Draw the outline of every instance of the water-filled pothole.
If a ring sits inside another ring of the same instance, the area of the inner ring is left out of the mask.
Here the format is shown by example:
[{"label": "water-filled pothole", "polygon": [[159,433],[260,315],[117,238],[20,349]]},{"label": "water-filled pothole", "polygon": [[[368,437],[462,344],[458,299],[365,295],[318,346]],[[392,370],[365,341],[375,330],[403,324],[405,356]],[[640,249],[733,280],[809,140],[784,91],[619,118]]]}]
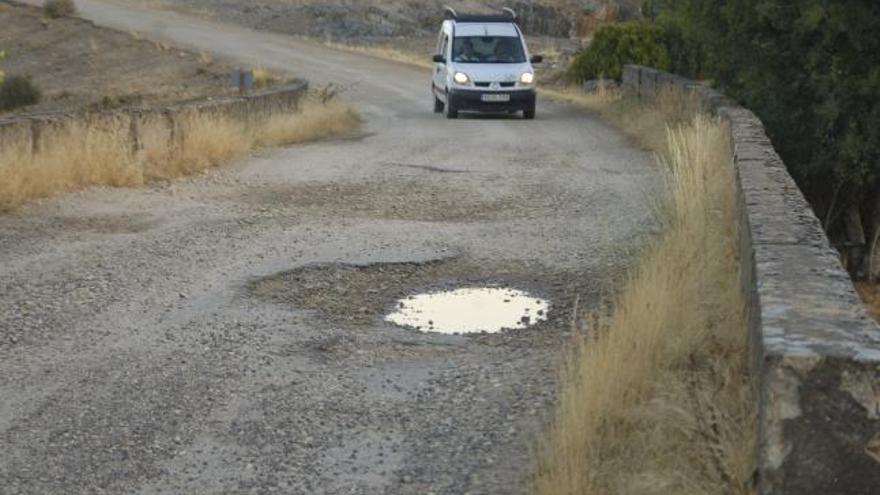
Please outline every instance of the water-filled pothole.
[{"label": "water-filled pothole", "polygon": [[550,305],[546,300],[534,297],[527,293],[517,289],[497,287],[468,287],[439,292],[425,293],[408,297],[399,301],[394,311],[386,316],[385,320],[398,325],[425,331],[449,334],[484,333],[496,333],[504,330],[525,328],[547,319]]},{"label": "water-filled pothole", "polygon": [[[546,328],[555,328],[567,319],[562,316],[571,313],[575,294],[590,294],[592,274],[587,272],[555,271],[539,265],[508,260],[473,260],[462,256],[419,262],[393,262],[362,264],[329,263],[308,265],[272,274],[249,282],[246,287],[249,295],[300,310],[314,311],[321,318],[341,325],[372,326],[379,319],[386,319],[390,310],[400,309],[399,302],[409,307],[416,297],[409,294],[440,294],[461,289],[488,288],[487,294],[515,294],[536,299],[534,304],[528,307],[529,324],[546,323]],[[483,327],[488,332],[503,328],[518,329],[529,327],[521,319],[526,315],[525,307],[490,328],[481,324],[464,329],[480,332]],[[549,306],[551,314],[544,308],[538,307],[538,301]],[[440,331],[439,316],[434,329]],[[555,332],[534,332],[541,335],[549,335]],[[403,325],[414,327],[419,326],[404,321]],[[431,325],[427,323],[422,330],[428,330]]]}]

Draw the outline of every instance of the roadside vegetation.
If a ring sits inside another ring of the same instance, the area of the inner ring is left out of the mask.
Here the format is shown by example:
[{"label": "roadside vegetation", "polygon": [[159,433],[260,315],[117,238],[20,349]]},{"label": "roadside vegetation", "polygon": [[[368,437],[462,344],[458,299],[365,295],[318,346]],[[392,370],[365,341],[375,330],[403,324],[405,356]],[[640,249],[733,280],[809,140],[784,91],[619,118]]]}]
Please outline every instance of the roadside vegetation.
[{"label": "roadside vegetation", "polygon": [[252,68],[253,79],[254,87],[258,89],[263,89],[279,82],[282,79],[269,70],[262,66],[259,65]]},{"label": "roadside vegetation", "polygon": [[855,284],[858,293],[864,303],[865,304],[869,314],[880,323],[880,286],[873,284],[861,282]]},{"label": "roadside vegetation", "polygon": [[358,54],[363,54],[382,59],[388,60],[423,68],[431,68],[435,65],[431,62],[430,54],[416,51],[397,48],[390,45],[341,43],[329,41],[323,41],[322,44],[331,48]]},{"label": "roadside vegetation", "polygon": [[[29,77],[17,75],[6,77],[5,73],[0,65],[0,112],[10,110],[40,102],[42,94]],[[5,51],[0,50],[0,63],[1,65],[6,56]]]},{"label": "roadside vegetation", "polygon": [[667,70],[670,64],[670,55],[663,42],[664,31],[657,27],[649,24],[637,22],[621,22],[607,24],[597,29],[587,49],[574,58],[566,73],[566,78],[571,82],[579,83],[588,80],[610,78],[620,81],[623,65],[633,63]]},{"label": "roadside vegetation", "polygon": [[188,175],[235,160],[253,149],[306,142],[350,131],[359,125],[360,117],[353,108],[335,98],[326,98],[326,91],[309,94],[299,113],[273,115],[248,123],[229,118],[205,114],[179,122],[181,139],[175,146],[170,143],[163,123],[143,130],[143,151],[132,153],[127,125],[107,126],[89,126],[73,124],[46,140],[41,150],[33,154],[29,142],[4,147],[0,153],[0,211],[12,209],[30,200],[90,186],[137,186],[153,181]]},{"label": "roadside vegetation", "polygon": [[743,299],[739,289],[737,249],[738,236],[731,146],[726,125],[699,112],[699,106],[687,96],[671,90],[659,97],[656,105],[640,106],[621,101],[612,91],[589,95],[570,93],[563,96],[602,113],[648,147],[655,149],[666,172],[666,199],[658,210],[663,232],[645,248],[609,305],[594,314],[576,314],[574,349],[561,372],[560,403],[554,420],[536,449],[533,494],[542,495],[670,494],[751,494],[755,432],[751,391],[747,378],[747,349]]},{"label": "roadside vegetation", "polygon": [[70,16],[77,13],[76,6],[73,0],[45,0],[43,4],[43,11],[47,18],[58,18]]},{"label": "roadside vegetation", "polygon": [[14,75],[4,78],[0,82],[0,112],[4,111],[8,111],[38,103],[42,99],[42,94],[39,89],[35,86],[30,77],[19,75]]},{"label": "roadside vegetation", "polygon": [[876,1],[848,0],[833,2],[818,0],[736,0],[725,2],[713,0],[644,0],[641,7],[643,20],[600,26],[593,42],[577,56],[568,73],[570,79],[578,82],[602,75],[619,79],[622,63],[637,63],[667,70],[695,79],[707,80],[761,117],[774,144],[813,207],[852,275],[857,279],[873,278],[871,262],[880,243],[880,110],[880,20]]}]

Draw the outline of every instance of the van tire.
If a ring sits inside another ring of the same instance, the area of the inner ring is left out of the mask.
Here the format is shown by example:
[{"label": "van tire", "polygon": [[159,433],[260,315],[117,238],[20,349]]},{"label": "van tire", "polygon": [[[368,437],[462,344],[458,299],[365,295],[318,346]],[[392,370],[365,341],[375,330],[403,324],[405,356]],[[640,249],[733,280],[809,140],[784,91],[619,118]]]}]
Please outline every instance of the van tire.
[{"label": "van tire", "polygon": [[453,97],[447,93],[447,99],[445,107],[445,114],[448,119],[458,119],[458,109],[455,107]]},{"label": "van tire", "polygon": [[435,95],[434,96],[434,113],[435,113],[439,114],[444,112],[444,108],[445,106],[443,102]]},{"label": "van tire", "polygon": [[524,110],[523,113],[523,118],[527,120],[531,120],[535,118],[536,113],[536,109],[534,105],[529,108]]}]

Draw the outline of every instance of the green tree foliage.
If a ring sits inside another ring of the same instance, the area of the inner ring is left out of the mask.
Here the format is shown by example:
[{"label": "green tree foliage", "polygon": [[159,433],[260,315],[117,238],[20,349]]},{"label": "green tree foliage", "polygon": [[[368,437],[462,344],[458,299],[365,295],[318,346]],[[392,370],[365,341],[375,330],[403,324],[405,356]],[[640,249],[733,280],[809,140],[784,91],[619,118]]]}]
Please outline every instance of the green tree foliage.
[{"label": "green tree foliage", "polygon": [[34,85],[29,77],[13,75],[5,79],[0,86],[0,111],[6,111],[15,109],[21,107],[38,103],[41,98],[41,93],[38,88]]},{"label": "green tree foliage", "polygon": [[869,232],[880,216],[874,205],[880,192],[880,27],[880,3],[875,0],[700,0],[648,0],[643,5],[643,11],[663,33],[661,40],[670,54],[672,71],[693,77],[708,79],[762,117],[774,143],[794,176],[821,218],[828,220],[826,227],[832,234],[842,232],[842,211],[851,206],[858,207]]},{"label": "green tree foliage", "polygon": [[598,29],[590,45],[575,58],[568,70],[567,75],[569,80],[577,82],[604,77],[620,80],[622,76],[622,68],[624,64],[635,63],[665,69],[670,67],[670,57],[665,45],[661,40],[662,32],[659,26],[642,22],[626,22],[606,25]]}]

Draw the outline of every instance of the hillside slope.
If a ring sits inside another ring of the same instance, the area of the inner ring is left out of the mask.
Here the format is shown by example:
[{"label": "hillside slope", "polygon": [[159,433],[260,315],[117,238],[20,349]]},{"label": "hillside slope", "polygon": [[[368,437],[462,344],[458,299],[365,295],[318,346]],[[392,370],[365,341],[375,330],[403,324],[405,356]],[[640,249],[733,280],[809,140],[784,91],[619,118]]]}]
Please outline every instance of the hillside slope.
[{"label": "hillside slope", "polygon": [[[189,13],[196,13],[214,19],[283,33],[309,36],[349,42],[372,42],[388,38],[433,36],[446,4],[462,11],[488,11],[507,6],[514,8],[520,14],[521,22],[527,34],[558,37],[567,37],[577,34],[584,17],[602,7],[609,0],[511,0],[502,2],[487,0],[255,0],[246,2],[241,0],[136,0],[154,7],[158,4],[166,8]],[[613,1],[609,3],[620,4],[622,16],[631,16],[637,11],[635,0]]]}]

